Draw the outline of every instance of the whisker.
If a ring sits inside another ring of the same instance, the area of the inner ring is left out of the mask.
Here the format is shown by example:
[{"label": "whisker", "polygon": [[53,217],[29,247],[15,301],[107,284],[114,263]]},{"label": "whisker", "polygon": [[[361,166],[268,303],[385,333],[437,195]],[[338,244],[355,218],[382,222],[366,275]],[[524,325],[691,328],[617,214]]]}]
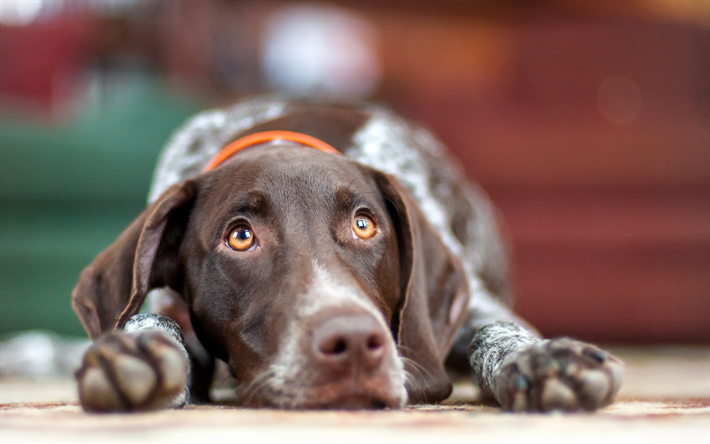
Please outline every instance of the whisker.
[{"label": "whisker", "polygon": [[423,379],[434,379],[429,371],[424,367],[411,359],[404,357],[400,356],[400,358],[405,365],[410,365],[417,373]]},{"label": "whisker", "polygon": [[295,395],[291,401],[290,405],[290,409],[295,409],[298,404],[299,401],[303,396],[305,392],[305,388],[301,387],[296,395]]},{"label": "whisker", "polygon": [[408,384],[414,392],[421,392],[421,387],[420,389],[419,385],[414,377],[410,372],[404,371],[405,380],[405,384]]},{"label": "whisker", "polygon": [[269,368],[256,376],[241,393],[240,396],[244,402],[251,400],[253,396],[261,390],[261,388],[265,386],[268,381],[273,375],[274,372]]},{"label": "whisker", "polygon": [[[420,379],[424,380],[425,379],[423,376],[422,372],[415,366],[407,366],[409,367],[411,371],[405,371],[409,374],[413,381],[416,379]],[[406,362],[405,365],[406,367]]]}]

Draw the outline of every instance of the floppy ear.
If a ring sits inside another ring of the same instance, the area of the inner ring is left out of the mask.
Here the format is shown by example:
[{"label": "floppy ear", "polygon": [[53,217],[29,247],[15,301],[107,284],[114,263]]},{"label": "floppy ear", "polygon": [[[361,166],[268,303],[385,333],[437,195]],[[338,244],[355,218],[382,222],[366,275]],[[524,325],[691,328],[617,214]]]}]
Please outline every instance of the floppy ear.
[{"label": "floppy ear", "polygon": [[450,395],[452,387],[444,368],[444,361],[454,340],[457,331],[464,321],[470,293],[466,275],[460,260],[443,243],[439,234],[430,224],[408,191],[392,176],[376,172],[376,180],[379,188],[390,208],[390,216],[397,231],[400,263],[400,299],[397,312],[393,317],[393,325],[401,356],[405,357],[405,369],[410,375],[407,388],[411,403],[430,403],[444,400]]},{"label": "floppy ear", "polygon": [[114,243],[103,252],[82,272],[78,283],[72,293],[72,305],[92,341],[105,332],[122,328],[127,320],[139,311],[149,290],[154,287],[168,285],[175,289],[181,288],[181,276],[178,271],[178,249],[197,188],[196,182],[189,181],[171,187],[143,212],[118,238]]}]

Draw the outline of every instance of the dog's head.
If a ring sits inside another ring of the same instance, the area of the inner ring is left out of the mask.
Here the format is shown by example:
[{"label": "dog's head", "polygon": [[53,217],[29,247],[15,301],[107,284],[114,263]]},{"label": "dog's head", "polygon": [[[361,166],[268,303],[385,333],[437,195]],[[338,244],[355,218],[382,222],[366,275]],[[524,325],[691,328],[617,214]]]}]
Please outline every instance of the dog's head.
[{"label": "dog's head", "polygon": [[290,408],[339,408],[398,407],[407,401],[432,402],[447,398],[451,388],[442,365],[464,312],[468,295],[466,280],[459,260],[449,253],[409,195],[394,178],[346,158],[303,147],[273,144],[241,151],[218,168],[169,189],[134,221],[125,232],[84,271],[73,293],[73,305],[91,338],[121,326],[138,311],[150,289],[167,285],[182,295],[189,307],[191,323],[201,342],[213,355],[227,362],[239,385],[240,394],[246,405],[268,405]]}]

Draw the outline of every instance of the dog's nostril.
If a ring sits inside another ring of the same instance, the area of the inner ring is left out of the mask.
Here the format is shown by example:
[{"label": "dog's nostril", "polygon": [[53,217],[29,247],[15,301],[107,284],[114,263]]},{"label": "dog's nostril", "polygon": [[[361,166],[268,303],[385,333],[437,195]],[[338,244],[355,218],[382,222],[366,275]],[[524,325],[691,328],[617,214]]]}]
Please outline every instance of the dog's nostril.
[{"label": "dog's nostril", "polygon": [[314,353],[313,357],[320,363],[335,371],[343,371],[349,368],[362,368],[368,370],[377,368],[388,350],[387,339],[388,332],[383,328],[376,318],[370,315],[343,315],[330,317],[317,325],[314,329],[311,339]]},{"label": "dog's nostril", "polygon": [[380,335],[371,335],[368,339],[367,344],[367,348],[372,351],[374,351],[378,349],[383,346],[384,340]]},{"label": "dog's nostril", "polygon": [[329,337],[319,343],[318,346],[319,351],[325,355],[332,355],[330,356],[339,355],[344,353],[348,350],[347,342],[344,338],[335,336],[337,337]]},{"label": "dog's nostril", "polygon": [[337,340],[331,352],[333,354],[340,354],[345,352],[347,348],[346,341],[342,339],[338,339],[340,340]]}]

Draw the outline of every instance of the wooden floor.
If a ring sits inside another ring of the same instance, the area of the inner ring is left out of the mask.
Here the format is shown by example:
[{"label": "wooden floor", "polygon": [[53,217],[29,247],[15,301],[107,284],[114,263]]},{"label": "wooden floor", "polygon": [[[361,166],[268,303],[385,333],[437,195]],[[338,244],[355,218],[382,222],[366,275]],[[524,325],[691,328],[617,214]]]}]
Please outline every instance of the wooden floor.
[{"label": "wooden floor", "polygon": [[25,442],[119,443],[128,442],[259,442],[306,442],[310,443],[329,442],[428,442],[501,442],[680,443],[710,443],[710,347],[637,347],[612,349],[627,363],[625,383],[615,404],[594,414],[507,414],[475,402],[476,391],[471,384],[457,384],[452,398],[443,405],[414,406],[401,411],[327,412],[289,412],[273,410],[242,409],[230,406],[190,407],[180,410],[143,414],[87,415],[77,405],[73,382],[69,380],[35,381],[15,377],[0,379],[0,443]]}]

